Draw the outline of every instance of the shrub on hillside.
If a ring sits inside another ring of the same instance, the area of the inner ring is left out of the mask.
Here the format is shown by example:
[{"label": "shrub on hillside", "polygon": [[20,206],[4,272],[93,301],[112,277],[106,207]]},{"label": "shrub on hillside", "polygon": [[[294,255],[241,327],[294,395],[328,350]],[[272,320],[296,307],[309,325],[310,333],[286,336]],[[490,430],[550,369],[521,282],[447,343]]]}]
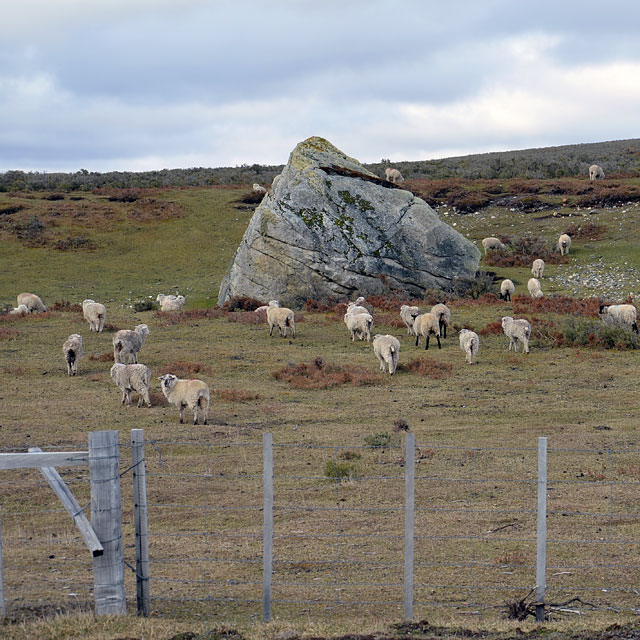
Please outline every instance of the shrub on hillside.
[{"label": "shrub on hillside", "polygon": [[533,261],[538,258],[544,259],[545,263],[556,264],[566,262],[568,258],[562,255],[556,250],[555,246],[550,246],[543,238],[536,236],[524,236],[514,240],[508,241],[504,250],[500,249],[490,251],[485,258],[485,262],[491,266],[506,267],[523,266],[530,267]]},{"label": "shrub on hillside", "polygon": [[598,316],[600,301],[598,298],[588,298],[584,299],[565,296],[553,296],[538,298],[533,298],[529,296],[519,294],[514,296],[513,301],[513,310],[514,314],[538,313],[555,313],[567,315],[594,316]]},{"label": "shrub on hillside", "polygon": [[60,300],[62,301],[57,301],[50,305],[50,309],[54,311],[65,312],[82,313],[82,305],[65,300]]},{"label": "shrub on hillside", "polygon": [[340,385],[365,386],[379,383],[381,379],[379,375],[361,367],[350,365],[335,365],[326,363],[321,357],[316,357],[313,361],[306,363],[291,363],[271,374],[277,380],[287,382],[294,388],[307,389],[323,389]]},{"label": "shrub on hillside", "polygon": [[587,222],[582,224],[572,224],[567,227],[564,232],[565,233],[571,236],[572,240],[581,239],[594,241],[601,238],[607,230],[607,226],[591,222]]},{"label": "shrub on hillside", "polygon": [[557,342],[558,346],[588,347],[610,349],[618,349],[623,350],[640,348],[640,337],[631,331],[618,327],[611,327],[598,320],[578,318],[570,318],[560,328],[561,335]]},{"label": "shrub on hillside", "polygon": [[55,249],[61,251],[76,251],[81,249],[88,250],[95,250],[98,246],[96,242],[84,236],[67,236],[67,238],[58,240],[54,246]]}]

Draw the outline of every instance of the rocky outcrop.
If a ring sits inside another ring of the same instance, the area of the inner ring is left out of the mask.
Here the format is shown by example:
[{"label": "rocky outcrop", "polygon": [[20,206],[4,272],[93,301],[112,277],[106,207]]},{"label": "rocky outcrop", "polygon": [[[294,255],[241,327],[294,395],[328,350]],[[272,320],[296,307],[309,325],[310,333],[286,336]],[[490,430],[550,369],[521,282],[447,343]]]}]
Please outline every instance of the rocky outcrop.
[{"label": "rocky outcrop", "polygon": [[234,296],[248,296],[263,300],[276,299],[289,306],[298,306],[308,298],[321,299],[333,296],[370,295],[401,291],[420,297],[428,289],[450,289],[456,280],[472,278],[478,267],[480,252],[474,245],[438,218],[437,214],[421,199],[366,170],[358,161],[347,156],[322,138],[312,137],[296,146],[274,189],[265,196],[253,216],[220,288],[219,305]]}]

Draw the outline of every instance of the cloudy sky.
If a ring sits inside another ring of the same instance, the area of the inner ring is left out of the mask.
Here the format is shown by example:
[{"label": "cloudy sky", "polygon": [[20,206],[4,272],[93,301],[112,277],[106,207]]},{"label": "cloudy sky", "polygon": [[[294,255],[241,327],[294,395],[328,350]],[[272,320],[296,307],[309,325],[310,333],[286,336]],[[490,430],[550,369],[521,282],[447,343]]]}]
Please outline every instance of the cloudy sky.
[{"label": "cloudy sky", "polygon": [[640,3],[629,0],[536,0],[225,0],[15,0],[3,6],[0,45],[0,172],[15,169],[34,171],[134,171],[186,167],[207,167],[285,163],[296,142],[318,134],[363,162],[429,159],[474,153],[640,137]]}]

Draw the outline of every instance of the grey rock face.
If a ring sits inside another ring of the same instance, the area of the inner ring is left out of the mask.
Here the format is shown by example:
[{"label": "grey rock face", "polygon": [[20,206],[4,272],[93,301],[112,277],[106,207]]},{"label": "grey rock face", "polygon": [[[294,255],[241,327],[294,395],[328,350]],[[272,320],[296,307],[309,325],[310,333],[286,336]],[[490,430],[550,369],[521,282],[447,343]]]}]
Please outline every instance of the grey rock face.
[{"label": "grey rock face", "polygon": [[480,252],[474,245],[438,218],[437,214],[421,199],[366,170],[358,161],[347,156],[322,138],[312,137],[297,145],[273,191],[266,195],[254,214],[220,288],[219,305],[234,296],[248,296],[263,300],[276,299],[289,306],[297,306],[309,298],[321,299],[336,296],[387,294],[397,289],[419,297],[429,288],[449,289],[454,280],[473,278],[478,267]]}]

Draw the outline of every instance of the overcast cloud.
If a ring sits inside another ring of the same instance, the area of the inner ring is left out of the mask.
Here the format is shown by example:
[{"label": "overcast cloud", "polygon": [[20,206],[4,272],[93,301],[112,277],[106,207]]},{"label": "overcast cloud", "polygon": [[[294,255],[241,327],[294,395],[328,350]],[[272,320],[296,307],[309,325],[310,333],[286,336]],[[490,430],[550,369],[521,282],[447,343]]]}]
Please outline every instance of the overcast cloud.
[{"label": "overcast cloud", "polygon": [[420,160],[482,152],[640,137],[640,4],[626,1],[590,2],[497,0],[433,2],[424,0],[23,0],[2,8],[3,35],[0,41],[0,171],[15,169],[39,171],[108,171],[285,163],[296,142],[319,134],[362,162]]}]

